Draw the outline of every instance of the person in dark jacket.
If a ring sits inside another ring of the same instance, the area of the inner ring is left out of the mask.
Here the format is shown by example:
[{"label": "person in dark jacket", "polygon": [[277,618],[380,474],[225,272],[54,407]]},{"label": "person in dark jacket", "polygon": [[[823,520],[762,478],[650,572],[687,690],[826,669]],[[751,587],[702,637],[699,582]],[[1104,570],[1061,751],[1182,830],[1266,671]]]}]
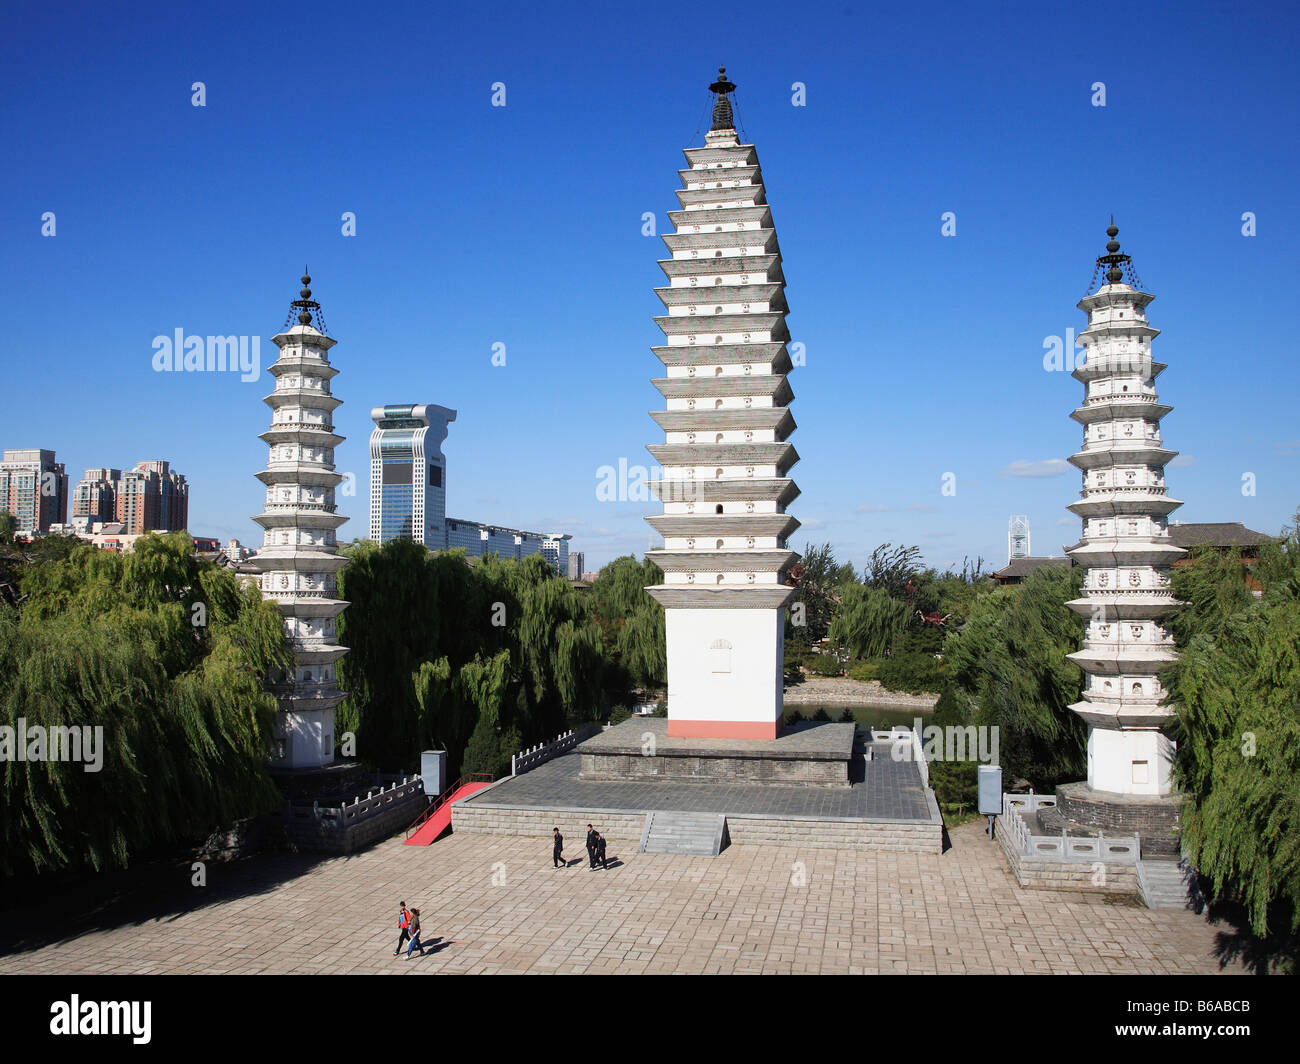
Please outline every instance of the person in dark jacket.
[{"label": "person in dark jacket", "polygon": [[563,844],[563,837],[557,826],[553,831],[553,867],[567,867],[567,863],[562,856]]},{"label": "person in dark jacket", "polygon": [[400,954],[403,944],[410,938],[409,927],[410,916],[403,900],[399,905],[399,917],[398,926],[400,930],[399,941],[393,954],[394,958]]},{"label": "person in dark jacket", "polygon": [[411,939],[407,954],[405,959],[409,961],[411,954],[414,950],[418,949],[422,957],[424,953],[424,948],[420,941],[420,910],[412,907],[411,911],[409,932]]},{"label": "person in dark jacket", "polygon": [[598,833],[594,829],[591,824],[587,824],[588,830],[586,840],[586,848],[589,856],[590,866],[593,870],[596,866],[595,841]]},{"label": "person in dark jacket", "polygon": [[602,869],[607,869],[606,858],[606,839],[598,833],[596,833],[595,855]]}]

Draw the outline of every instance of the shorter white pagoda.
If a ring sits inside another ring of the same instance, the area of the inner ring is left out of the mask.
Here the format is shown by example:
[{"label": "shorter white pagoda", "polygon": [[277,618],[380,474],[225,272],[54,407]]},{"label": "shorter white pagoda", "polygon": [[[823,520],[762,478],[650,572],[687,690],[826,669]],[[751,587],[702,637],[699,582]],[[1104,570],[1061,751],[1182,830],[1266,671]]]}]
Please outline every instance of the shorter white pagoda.
[{"label": "shorter white pagoda", "polygon": [[265,530],[262,547],[251,560],[261,571],[260,584],[263,597],[278,603],[295,658],[292,673],[271,678],[279,704],[270,759],[273,769],[318,769],[334,762],[334,712],[343,697],[336,683],[335,664],[348,651],[336,643],[336,618],[348,605],[337,597],[337,574],[347,560],[337,555],[336,530],[348,519],[336,513],[334,488],[345,478],[334,470],[334,448],[345,439],[334,433],[333,412],[342,402],[331,394],[330,380],[339,372],[329,363],[328,352],[337,342],[325,335],[319,304],[311,300],[310,277],[304,273],[300,298],[292,303],[299,323],[273,338],[281,353],[269,371],[275,379],[275,390],[263,399],[273,411],[270,429],[259,436],[269,447],[268,466],[257,475],[266,487],[264,511],[252,518]]},{"label": "shorter white pagoda", "polygon": [[1144,310],[1155,296],[1141,292],[1128,255],[1120,254],[1112,219],[1106,254],[1097,260],[1098,272],[1105,270],[1104,285],[1077,305],[1089,315],[1088,327],[1077,340],[1086,350],[1086,360],[1072,375],[1086,387],[1083,404],[1070,415],[1083,426],[1082,449],[1068,460],[1082,471],[1081,497],[1068,508],[1083,520],[1082,539],[1067,554],[1084,569],[1083,597],[1068,604],[1088,620],[1082,649],[1069,656],[1086,672],[1081,700],[1070,707],[1088,723],[1088,786],[1095,791],[1134,796],[1169,796],[1174,745],[1160,730],[1173,714],[1158,674],[1176,659],[1172,635],[1156,619],[1177,605],[1170,589],[1169,565],[1185,552],[1171,542],[1167,516],[1182,503],[1166,493],[1164,468],[1178,453],[1163,447],[1160,422],[1172,408],[1159,402],[1154,380],[1167,366],[1153,360],[1151,344],[1158,331],[1149,325]]}]

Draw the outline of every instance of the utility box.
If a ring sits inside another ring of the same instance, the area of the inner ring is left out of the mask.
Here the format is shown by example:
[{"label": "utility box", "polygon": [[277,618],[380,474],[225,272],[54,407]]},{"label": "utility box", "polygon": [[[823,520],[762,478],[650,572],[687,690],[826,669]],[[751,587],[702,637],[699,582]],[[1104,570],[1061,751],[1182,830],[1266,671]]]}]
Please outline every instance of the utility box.
[{"label": "utility box", "polygon": [[1000,815],[1002,811],[1002,771],[1000,766],[982,765],[977,769],[978,791],[978,812],[984,815]]},{"label": "utility box", "polygon": [[445,750],[422,751],[421,758],[421,771],[424,793],[431,798],[436,798],[444,792],[448,784],[446,776],[447,754]]}]

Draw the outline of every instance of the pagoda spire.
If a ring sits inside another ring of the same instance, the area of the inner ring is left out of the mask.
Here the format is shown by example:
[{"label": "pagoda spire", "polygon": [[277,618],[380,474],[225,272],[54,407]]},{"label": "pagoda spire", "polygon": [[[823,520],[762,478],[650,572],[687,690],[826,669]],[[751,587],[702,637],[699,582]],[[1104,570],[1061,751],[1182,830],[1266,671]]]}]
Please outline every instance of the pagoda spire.
[{"label": "pagoda spire", "polygon": [[727,78],[725,67],[718,67],[718,79],[708,87],[714,96],[712,127],[710,131],[734,131],[733,107],[729,97],[735,90],[737,86]]},{"label": "pagoda spire", "polygon": [[1106,245],[1106,254],[1098,257],[1090,291],[1097,287],[1098,276],[1103,276],[1106,284],[1116,284],[1127,283],[1130,288],[1141,289],[1141,283],[1132,265],[1131,256],[1120,252],[1120,245],[1116,238],[1119,231],[1115,224],[1113,214],[1106,232],[1109,239]]},{"label": "pagoda spire", "polygon": [[291,302],[289,315],[286,320],[286,328],[292,322],[295,310],[298,310],[297,321],[300,325],[311,326],[314,320],[316,329],[323,334],[327,333],[323,320],[320,303],[312,299],[311,278],[306,266],[304,266],[304,272],[301,278],[300,298]]}]

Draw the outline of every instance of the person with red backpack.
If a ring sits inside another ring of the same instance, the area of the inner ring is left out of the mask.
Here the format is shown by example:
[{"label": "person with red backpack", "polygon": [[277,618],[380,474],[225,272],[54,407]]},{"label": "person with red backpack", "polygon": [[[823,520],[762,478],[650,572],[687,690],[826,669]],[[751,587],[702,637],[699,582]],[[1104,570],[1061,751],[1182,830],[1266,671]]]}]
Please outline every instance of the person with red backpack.
[{"label": "person with red backpack", "polygon": [[400,954],[403,944],[410,939],[410,915],[403,900],[399,906],[399,915],[398,926],[400,930],[399,940],[396,949],[393,954],[394,958]]}]

